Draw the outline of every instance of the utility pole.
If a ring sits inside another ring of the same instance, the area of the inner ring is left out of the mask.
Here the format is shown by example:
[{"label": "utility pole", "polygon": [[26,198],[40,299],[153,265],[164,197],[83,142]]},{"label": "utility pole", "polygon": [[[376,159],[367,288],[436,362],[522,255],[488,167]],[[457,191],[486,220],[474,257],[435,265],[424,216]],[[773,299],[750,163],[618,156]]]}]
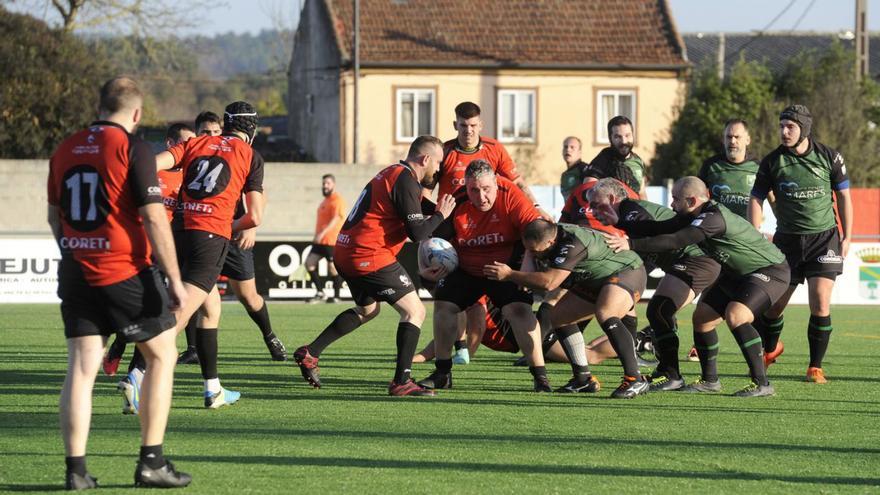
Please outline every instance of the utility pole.
[{"label": "utility pole", "polygon": [[357,164],[359,160],[359,148],[358,144],[359,138],[359,76],[360,70],[359,47],[359,12],[360,0],[354,0],[353,39],[353,72],[354,76],[353,93],[353,163]]},{"label": "utility pole", "polygon": [[856,79],[860,81],[863,77],[867,77],[869,73],[869,37],[866,25],[867,19],[867,0],[856,0],[855,25],[856,71]]}]

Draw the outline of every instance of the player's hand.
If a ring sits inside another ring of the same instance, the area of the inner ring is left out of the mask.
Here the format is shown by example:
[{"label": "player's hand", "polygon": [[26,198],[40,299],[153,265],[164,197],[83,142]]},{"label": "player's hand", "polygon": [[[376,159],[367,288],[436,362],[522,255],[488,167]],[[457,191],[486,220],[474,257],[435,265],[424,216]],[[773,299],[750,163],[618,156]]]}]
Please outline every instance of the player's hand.
[{"label": "player's hand", "polygon": [[167,291],[169,296],[169,308],[172,312],[181,310],[186,303],[188,298],[188,295],[185,287],[182,281],[178,278],[176,279],[169,279]]},{"label": "player's hand", "polygon": [[246,229],[247,230],[240,231],[236,239],[237,246],[244,250],[249,250],[253,248],[255,244],[256,234],[256,228]]},{"label": "player's hand", "polygon": [[449,218],[456,205],[453,196],[449,194],[444,194],[438,201],[435,211],[435,213],[438,213],[443,216],[444,219]]},{"label": "player's hand", "polygon": [[850,240],[848,239],[843,239],[841,242],[841,256],[845,259],[848,254],[848,253],[850,246]]},{"label": "player's hand", "polygon": [[491,280],[504,281],[508,279],[512,273],[513,270],[506,264],[495,261],[490,265],[485,265],[483,269],[483,274]]},{"label": "player's hand", "polygon": [[435,267],[428,267],[424,268],[419,271],[420,276],[429,281],[433,282],[437,282],[446,277],[450,273],[448,269],[444,265],[440,265]]},{"label": "player's hand", "polygon": [[630,249],[629,240],[624,237],[603,232],[602,232],[608,246],[616,253]]}]

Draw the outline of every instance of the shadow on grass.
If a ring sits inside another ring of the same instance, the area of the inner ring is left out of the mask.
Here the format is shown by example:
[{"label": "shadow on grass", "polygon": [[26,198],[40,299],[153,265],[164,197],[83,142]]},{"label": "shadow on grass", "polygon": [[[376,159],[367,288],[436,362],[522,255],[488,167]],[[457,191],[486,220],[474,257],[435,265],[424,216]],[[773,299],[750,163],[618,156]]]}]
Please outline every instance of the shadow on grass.
[{"label": "shadow on grass", "polygon": [[[12,492],[16,493],[31,492],[47,492],[62,491],[67,492],[64,488],[64,483],[63,481],[58,484],[35,484],[31,485],[25,484],[0,484],[0,492]],[[132,484],[105,484],[101,483],[98,488],[101,489],[113,488],[118,489],[134,488]]]}]

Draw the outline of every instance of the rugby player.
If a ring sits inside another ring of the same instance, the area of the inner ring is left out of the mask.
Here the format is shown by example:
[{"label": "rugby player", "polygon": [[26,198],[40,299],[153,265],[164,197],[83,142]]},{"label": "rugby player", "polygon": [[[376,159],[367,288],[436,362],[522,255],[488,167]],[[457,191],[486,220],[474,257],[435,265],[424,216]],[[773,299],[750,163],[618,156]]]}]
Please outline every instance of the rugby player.
[{"label": "rugby player", "polygon": [[[87,472],[85,459],[92,409],[92,393],[107,336],[115,333],[136,344],[151,371],[143,379],[140,401],[141,449],[134,476],[136,487],[184,487],[192,481],[189,475],[178,471],[164,458],[162,445],[171,403],[175,348],[175,317],[170,313],[188,301],[174,252],[174,244],[163,208],[161,193],[156,176],[155,159],[149,145],[131,134],[141,120],[143,96],[135,81],[120,76],[105,83],[100,92],[99,120],[63,141],[51,158],[48,180],[48,221],[62,254],[58,291],[68,350],[68,368],[60,399],[60,419],[66,459],[65,488],[73,490],[97,488],[97,480]],[[150,259],[151,250],[168,280],[167,291]]]},{"label": "rugby player", "polygon": [[497,176],[491,164],[481,158],[468,164],[465,173],[465,187],[456,192],[457,205],[450,219],[435,234],[450,241],[458,254],[459,264],[456,270],[440,278],[435,293],[434,316],[435,370],[418,384],[430,389],[452,388],[452,362],[451,351],[456,336],[459,314],[474,305],[483,295],[487,295],[494,305],[500,308],[505,319],[510,322],[520,348],[527,357],[534,380],[534,389],[538,392],[550,392],[540,342],[540,331],[532,309],[532,295],[510,282],[491,280],[484,275],[483,268],[498,260],[514,264],[523,252],[519,241],[523,228],[541,216],[523,191],[510,180]]},{"label": "rugby player", "polygon": [[[623,381],[610,395],[614,398],[631,398],[648,392],[649,384],[639,371],[633,337],[621,320],[633,307],[645,289],[647,276],[642,260],[634,253],[614,253],[606,244],[600,232],[571,224],[557,224],[538,219],[527,226],[521,237],[527,252],[522,271],[512,269],[505,263],[495,262],[486,266],[483,270],[491,280],[508,281],[536,290],[547,291],[562,287],[568,290],[547,316],[551,328],[569,326],[595,315],[612,345],[624,369]],[[581,392],[594,393],[600,390],[598,381],[593,377],[587,365],[576,366],[572,359],[573,377],[562,392]]]},{"label": "rugby player", "polygon": [[[204,135],[191,139],[157,155],[157,168],[164,170],[179,166],[184,169],[178,207],[175,211],[173,223],[178,256],[181,261],[184,282],[189,298],[178,320],[178,332],[207,300],[223,267],[233,234],[258,226],[261,222],[264,203],[262,195],[263,169],[262,157],[250,147],[257,130],[258,117],[255,109],[248,102],[238,101],[230,104],[225,108],[223,134],[219,136]],[[197,330],[197,350],[205,387],[204,404],[206,408],[214,409],[237,402],[241,393],[222,388],[217,371],[217,326],[219,322],[219,310],[216,315],[203,314],[201,325]],[[237,204],[244,193],[246,212],[233,221]]]},{"label": "rugby player", "polygon": [[432,136],[420,136],[411,144],[406,159],[382,170],[364,188],[348,216],[337,238],[334,263],[349,287],[356,306],[341,313],[309,344],[298,348],[293,355],[304,379],[315,388],[321,388],[318,364],[319,357],[328,346],[378,316],[382,300],[393,306],[400,316],[396,338],[397,346],[396,369],[388,388],[389,396],[431,396],[435,393],[416,384],[410,377],[412,361],[426,312],[409,275],[396,258],[407,238],[417,242],[428,239],[440,223],[451,214],[455,204],[451,195],[440,196],[435,212],[428,218],[421,213],[422,187],[430,189],[435,186],[435,176],[443,156],[442,141]]},{"label": "rugby player", "polygon": [[[331,174],[324,174],[322,178],[322,193],[324,197],[318,208],[316,222],[315,233],[309,254],[304,263],[309,275],[317,290],[317,295],[307,302],[319,302],[325,300],[330,303],[339,302],[342,279],[338,274],[333,263],[333,255],[336,239],[345,219],[345,202],[341,195],[336,190],[336,178]],[[335,294],[333,298],[327,298],[323,291],[326,281],[318,272],[318,263],[322,258],[327,260],[329,272]]]},{"label": "rugby player", "polygon": [[[721,269],[720,265],[694,244],[683,248],[661,253],[636,250],[646,264],[646,270],[662,269],[665,273],[649,302],[646,313],[654,333],[653,343],[660,362],[650,377],[652,391],[669,391],[684,388],[686,384],[680,373],[678,358],[679,343],[677,323],[675,315],[681,308],[689,304],[716,280]],[[629,232],[628,227],[632,222],[668,220],[675,217],[675,211],[660,205],[642,200],[629,199],[623,185],[614,179],[602,179],[590,191],[590,204],[593,212],[604,224],[616,226],[634,238],[640,237],[636,232]]]},{"label": "rugby player", "polygon": [[632,180],[624,183],[639,194],[640,199],[647,199],[646,180],[646,173],[645,166],[641,158],[633,151],[634,137],[634,128],[630,119],[619,115],[611,119],[607,125],[607,134],[611,145],[601,150],[590,162],[589,169],[594,169],[600,178],[615,177],[615,169],[624,168],[629,169]]},{"label": "rugby player", "polygon": [[[836,277],[841,274],[852,236],[853,208],[844,158],[840,153],[812,139],[812,117],[806,106],[792,104],[780,114],[780,146],[761,160],[749,204],[749,217],[753,225],[760,227],[763,217],[763,201],[772,191],[776,198],[777,229],[772,242],[784,253],[791,272],[790,287],[758,322],[763,338],[768,365],[784,350],[777,344],[783,327],[783,313],[796,287],[807,280],[810,315],[807,331],[810,357],[805,380],[816,383],[827,383],[822,364],[829,342],[832,329],[830,301]],[[835,197],[842,235],[838,229],[838,220],[834,208]]]},{"label": "rugby player", "polygon": [[785,293],[790,275],[784,255],[747,221],[711,199],[705,185],[699,178],[690,176],[677,180],[672,189],[672,208],[678,214],[674,218],[660,222],[655,221],[627,222],[627,230],[631,235],[646,236],[628,239],[606,235],[610,246],[618,250],[631,249],[641,252],[663,253],[696,244],[720,264],[723,269],[716,283],[703,294],[693,315],[694,336],[702,370],[702,378],[681,390],[689,392],[717,392],[722,389],[717,373],[718,338],[715,329],[723,318],[734,336],[748,365],[752,383],[733,395],[740,397],[757,397],[774,395],[774,388],[767,379],[764,363],[760,336],[752,324],[756,315],[762,314]]},{"label": "rugby player", "polygon": [[572,190],[583,183],[584,179],[584,170],[589,166],[582,161],[582,143],[580,139],[574,136],[569,136],[564,139],[562,146],[562,156],[567,168],[561,173],[560,180],[560,191],[565,202]]}]

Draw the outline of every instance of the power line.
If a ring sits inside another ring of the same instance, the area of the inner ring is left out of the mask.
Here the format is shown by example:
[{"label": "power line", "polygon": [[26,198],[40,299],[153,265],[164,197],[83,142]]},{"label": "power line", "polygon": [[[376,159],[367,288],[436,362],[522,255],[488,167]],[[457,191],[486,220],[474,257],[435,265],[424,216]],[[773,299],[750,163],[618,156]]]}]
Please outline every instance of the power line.
[{"label": "power line", "polygon": [[790,31],[790,32],[794,32],[798,28],[800,24],[810,11],[815,4],[815,0],[811,0],[804,11],[801,15],[796,21]]},{"label": "power line", "polygon": [[725,65],[729,59],[736,56],[755,41],[764,35],[766,31],[776,23],[782,16],[788,12],[791,7],[795,4],[797,0],[791,0],[774,18],[751,39],[732,53],[728,55],[724,58]]}]

